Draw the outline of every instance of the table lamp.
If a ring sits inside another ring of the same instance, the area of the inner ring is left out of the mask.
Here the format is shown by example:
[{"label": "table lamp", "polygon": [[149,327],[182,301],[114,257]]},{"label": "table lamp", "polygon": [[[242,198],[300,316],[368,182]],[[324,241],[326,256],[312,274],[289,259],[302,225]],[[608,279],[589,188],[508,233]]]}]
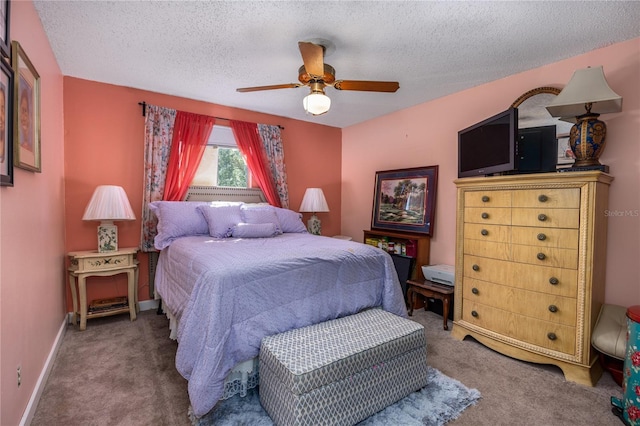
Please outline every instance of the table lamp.
[{"label": "table lamp", "polygon": [[307,188],[304,195],[300,208],[300,212],[310,212],[313,214],[307,223],[307,228],[310,234],[321,235],[321,222],[316,215],[317,212],[329,212],[329,208],[322,190],[321,188]]},{"label": "table lamp", "polygon": [[92,220],[101,222],[97,229],[98,241],[98,252],[102,253],[114,251],[118,251],[118,238],[117,227],[112,221],[131,220],[135,220],[135,216],[131,207],[125,191],[122,187],[111,185],[101,185],[96,188],[89,203],[86,208],[82,220]]},{"label": "table lamp", "polygon": [[570,132],[569,144],[576,159],[572,168],[601,170],[606,172],[609,167],[601,165],[598,159],[605,147],[606,126],[603,121],[598,120],[599,114],[618,112],[622,110],[622,97],[617,94],[609,87],[605,78],[602,66],[577,70],[567,85],[546,108],[553,117],[560,117],[561,120],[575,123]]}]

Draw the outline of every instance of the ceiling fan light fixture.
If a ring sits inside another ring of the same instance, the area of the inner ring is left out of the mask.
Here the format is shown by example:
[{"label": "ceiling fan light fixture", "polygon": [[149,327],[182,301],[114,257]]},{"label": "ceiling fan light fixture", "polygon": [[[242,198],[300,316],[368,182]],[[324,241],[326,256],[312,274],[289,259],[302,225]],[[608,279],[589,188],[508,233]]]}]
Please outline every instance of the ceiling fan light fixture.
[{"label": "ceiling fan light fixture", "polygon": [[330,109],[331,101],[329,97],[322,92],[313,91],[303,99],[303,105],[305,112],[314,115],[320,115],[326,113]]}]

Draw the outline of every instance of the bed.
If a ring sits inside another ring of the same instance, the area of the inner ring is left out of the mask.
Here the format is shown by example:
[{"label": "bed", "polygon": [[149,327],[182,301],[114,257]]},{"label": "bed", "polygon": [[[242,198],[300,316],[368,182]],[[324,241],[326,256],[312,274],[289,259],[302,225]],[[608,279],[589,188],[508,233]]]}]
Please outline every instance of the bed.
[{"label": "bed", "polygon": [[[175,324],[178,343],[175,366],[188,381],[188,390],[193,412],[198,418],[210,411],[225,394],[225,383],[239,364],[251,364],[258,354],[262,337],[352,314],[377,306],[406,318],[406,306],[391,257],[381,250],[356,242],[307,234],[298,213],[269,206],[240,205],[241,218],[218,214],[221,210],[236,211],[235,207],[221,208],[217,205],[181,202],[180,220],[195,222],[198,213],[207,226],[178,235],[158,245],[161,250],[155,275],[155,288],[162,299],[163,307]],[[208,226],[215,222],[206,214],[210,211],[216,211],[215,224],[220,228],[221,217],[226,217],[228,236],[222,237]],[[268,220],[278,221],[279,228],[270,236],[254,235],[259,227],[263,233]],[[168,217],[155,206],[160,236],[163,219]],[[253,223],[252,234],[246,232]]]}]

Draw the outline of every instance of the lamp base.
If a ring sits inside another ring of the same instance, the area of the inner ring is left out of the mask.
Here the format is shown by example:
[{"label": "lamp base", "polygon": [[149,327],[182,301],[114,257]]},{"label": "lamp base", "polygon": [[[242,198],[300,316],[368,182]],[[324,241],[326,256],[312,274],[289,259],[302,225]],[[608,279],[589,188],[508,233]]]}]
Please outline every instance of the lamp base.
[{"label": "lamp base", "polygon": [[603,121],[598,120],[599,114],[592,113],[589,113],[576,117],[577,123],[571,128],[569,144],[576,159],[574,163],[574,167],[594,166],[600,165],[599,158],[605,146],[606,126]]},{"label": "lamp base", "polygon": [[117,226],[110,222],[102,221],[97,229],[98,243],[98,252],[101,253],[116,251],[118,250],[118,237]]},{"label": "lamp base", "polygon": [[321,222],[315,214],[313,214],[310,218],[307,223],[307,226],[308,232],[314,235],[321,235]]}]

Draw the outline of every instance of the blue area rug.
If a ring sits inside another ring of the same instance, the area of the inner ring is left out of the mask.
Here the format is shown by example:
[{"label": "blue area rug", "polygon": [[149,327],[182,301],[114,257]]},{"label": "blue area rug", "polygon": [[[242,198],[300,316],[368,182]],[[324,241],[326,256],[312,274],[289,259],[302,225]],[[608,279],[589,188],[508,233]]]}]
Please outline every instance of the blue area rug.
[{"label": "blue area rug", "polygon": [[[468,407],[475,404],[480,398],[479,390],[468,388],[458,381],[443,374],[435,368],[428,367],[428,385],[420,390],[413,393],[403,399],[359,423],[359,426],[379,426],[398,425],[409,426],[413,425],[440,426],[456,418]],[[198,426],[238,426],[242,425],[261,426],[272,426],[273,422],[260,404],[257,390],[253,389],[248,392],[246,397],[242,398],[236,396],[221,402],[211,412],[194,422]]]}]

